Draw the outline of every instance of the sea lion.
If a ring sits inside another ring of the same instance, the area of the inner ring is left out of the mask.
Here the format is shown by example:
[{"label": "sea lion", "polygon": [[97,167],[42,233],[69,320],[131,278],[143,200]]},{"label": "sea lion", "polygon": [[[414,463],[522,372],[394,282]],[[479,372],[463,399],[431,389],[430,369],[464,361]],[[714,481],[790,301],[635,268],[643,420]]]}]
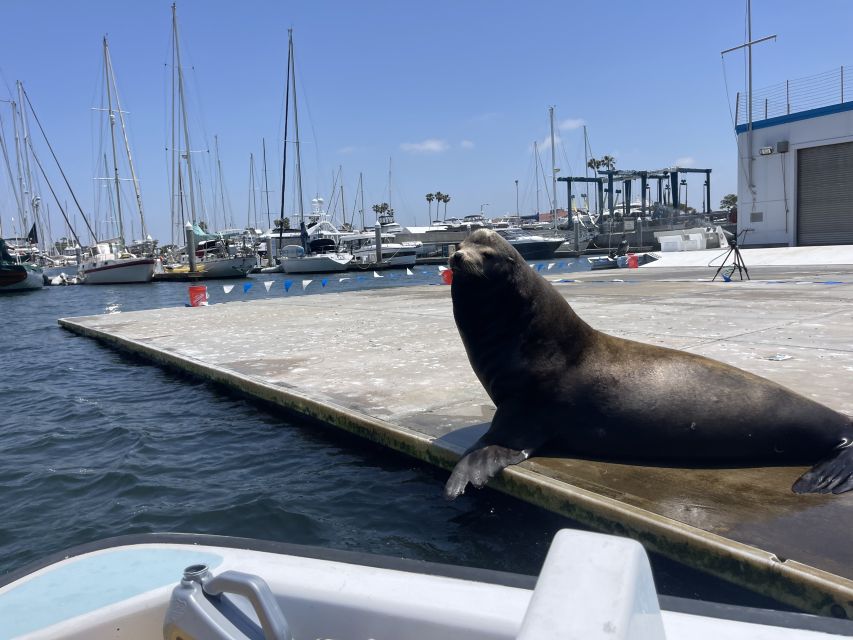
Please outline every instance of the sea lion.
[{"label": "sea lion", "polygon": [[449,500],[463,493],[468,482],[479,488],[506,466],[521,462],[546,445],[583,457],[702,465],[818,463],[793,484],[794,493],[841,493],[853,489],[853,422],[850,418],[768,380],[726,364],[686,352],[626,340],[597,331],[577,316],[563,296],[524,261],[521,255],[497,233],[483,228],[470,234],[448,261],[453,273],[451,291],[455,321],[473,369],[497,408],[489,430],[462,455],[444,489]]}]

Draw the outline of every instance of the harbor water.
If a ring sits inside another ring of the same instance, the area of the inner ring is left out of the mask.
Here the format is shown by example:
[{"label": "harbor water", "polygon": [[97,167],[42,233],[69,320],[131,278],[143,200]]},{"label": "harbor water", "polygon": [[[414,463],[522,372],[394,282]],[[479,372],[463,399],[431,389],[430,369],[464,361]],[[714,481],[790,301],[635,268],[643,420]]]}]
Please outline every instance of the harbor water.
[{"label": "harbor water", "polygon": [[[294,422],[271,408],[115,351],[60,329],[57,318],[183,305],[188,302],[188,283],[158,283],[143,285],[49,287],[0,297],[4,373],[0,377],[0,484],[4,513],[0,523],[0,575],[70,546],[117,535],[153,532],[189,532],[258,538],[532,574],[538,573],[554,532],[573,522],[490,490],[472,491],[451,503],[441,497],[447,473],[332,430]],[[294,277],[262,274],[243,280],[206,282],[210,305],[276,296],[331,295],[342,289],[418,285],[443,286],[436,267],[416,267],[411,276],[397,269],[374,277],[373,272]],[[772,602],[659,557],[652,558],[656,582],[661,593],[758,606],[775,606]],[[552,265],[555,274],[584,268],[571,260]]]}]

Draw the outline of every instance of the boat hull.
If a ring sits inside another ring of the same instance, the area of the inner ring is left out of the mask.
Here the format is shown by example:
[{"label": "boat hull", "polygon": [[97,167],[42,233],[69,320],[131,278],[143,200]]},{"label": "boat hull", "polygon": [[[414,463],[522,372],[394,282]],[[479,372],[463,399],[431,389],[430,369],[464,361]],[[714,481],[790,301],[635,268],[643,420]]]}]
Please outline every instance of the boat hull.
[{"label": "boat hull", "polygon": [[[257,265],[257,256],[233,256],[230,257],[197,262],[196,267],[197,279],[218,279],[245,278]],[[164,266],[164,274],[189,274],[190,270],[188,265],[184,264],[176,266]]]},{"label": "boat hull", "polygon": [[283,259],[281,265],[282,271],[289,274],[310,273],[321,273],[345,271],[353,258],[352,254],[344,253],[339,254],[329,254]]},{"label": "boat hull", "polygon": [[43,273],[41,268],[33,266],[18,264],[2,264],[0,267],[0,291],[15,291],[41,289],[44,285]]},{"label": "boat hull", "polygon": [[557,249],[567,241],[563,238],[547,239],[528,242],[524,240],[517,241],[509,240],[510,244],[520,253],[525,260],[540,260],[553,258]]},{"label": "boat hull", "polygon": [[[179,632],[182,637],[222,637],[217,631],[241,620],[241,628],[255,627],[253,637],[261,637],[257,611],[265,611],[265,619],[301,638],[397,637],[401,628],[414,640],[441,638],[477,638],[481,640],[510,640],[514,638],[603,637],[597,632],[615,619],[630,630],[640,629],[644,638],[730,639],[843,637],[851,634],[851,622],[803,614],[744,608],[657,595],[644,551],[634,542],[586,532],[558,532],[539,579],[529,576],[273,542],[199,535],[153,534],[116,538],[71,549],[0,578],[0,613],[6,637],[82,639],[87,638],[163,638],[164,627]],[[230,576],[222,586],[221,603],[253,587],[249,615],[237,614],[237,606],[214,608],[190,580],[181,584],[185,567],[203,565],[213,577]],[[144,571],[129,571],[127,567],[144,567]]]},{"label": "boat hull", "polygon": [[95,263],[91,266],[85,265],[81,266],[79,272],[84,278],[84,284],[125,284],[150,282],[153,277],[156,261],[152,258],[141,258],[123,259],[122,258]]},{"label": "boat hull", "polygon": [[381,259],[377,264],[376,259],[376,248],[372,245],[362,247],[353,252],[357,266],[364,268],[389,267],[406,267],[416,265],[418,247],[414,246],[407,246],[400,244],[383,244],[381,249],[382,253]]}]

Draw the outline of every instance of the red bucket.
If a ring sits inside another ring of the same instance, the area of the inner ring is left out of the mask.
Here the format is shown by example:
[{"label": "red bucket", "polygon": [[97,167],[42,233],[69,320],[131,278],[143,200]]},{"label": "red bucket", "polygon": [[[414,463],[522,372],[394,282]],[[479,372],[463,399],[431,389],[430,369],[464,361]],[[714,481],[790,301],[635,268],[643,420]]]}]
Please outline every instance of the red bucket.
[{"label": "red bucket", "polygon": [[191,307],[207,306],[207,288],[203,285],[195,285],[189,287],[189,299]]}]

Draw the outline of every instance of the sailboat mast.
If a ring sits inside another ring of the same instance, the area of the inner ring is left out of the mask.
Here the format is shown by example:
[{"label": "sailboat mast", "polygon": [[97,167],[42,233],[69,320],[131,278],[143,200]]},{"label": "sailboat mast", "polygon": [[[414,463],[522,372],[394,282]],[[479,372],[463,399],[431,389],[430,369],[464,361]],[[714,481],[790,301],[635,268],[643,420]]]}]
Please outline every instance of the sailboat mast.
[{"label": "sailboat mast", "polygon": [[196,224],[196,216],[194,190],[191,161],[191,149],[184,92],[183,73],[180,59],[178,27],[176,13],[176,6],[173,2],[172,8],[173,18],[173,27],[178,85],[178,95],[183,125],[187,170],[187,181],[189,188],[190,210],[192,223]]},{"label": "sailboat mast", "polygon": [[135,171],[129,142],[127,137],[126,124],[123,111],[121,107],[117,85],[109,51],[107,39],[105,35],[106,58],[108,66],[120,122],[127,157],[136,199],[138,213],[140,218],[143,240],[147,239],[148,235],[146,226],[139,182]]},{"label": "sailboat mast", "polygon": [[[182,210],[177,199],[181,193],[178,173],[180,172],[179,157],[176,141],[176,133],[178,129],[176,115],[176,90],[177,78],[175,58],[175,51],[173,46],[172,52],[171,105],[171,143],[170,148],[171,152],[170,193],[171,231],[171,242],[174,246],[176,243],[175,229],[179,223],[178,219],[178,215]],[[181,215],[180,225],[183,225],[183,220]]]},{"label": "sailboat mast", "polygon": [[535,174],[534,176],[536,188],[536,208],[537,222],[540,210],[540,189],[538,179],[539,164],[538,147],[538,142],[534,140],[534,168]]},{"label": "sailboat mast", "polygon": [[359,178],[359,187],[361,207],[360,206],[361,222],[361,229],[365,229],[364,208],[364,203],[363,180],[363,175],[360,171]]},{"label": "sailboat mast", "polygon": [[34,195],[32,187],[32,177],[27,148],[30,143],[30,138],[27,124],[26,111],[24,107],[24,91],[22,83],[18,81],[19,104],[21,105],[19,112],[21,126],[22,144],[22,155],[23,179],[24,190],[22,190],[22,196],[24,203],[24,215],[22,221],[22,227],[28,227],[29,221],[26,215],[27,211],[32,211],[32,204]]},{"label": "sailboat mast", "polygon": [[295,162],[297,193],[300,221],[300,225],[304,220],[304,211],[303,194],[301,170],[301,156],[299,134],[295,71],[295,54],[292,42],[292,30],[290,30],[291,36],[289,43],[289,51],[291,86],[293,97],[294,128],[295,134],[295,153],[296,157]]},{"label": "sailboat mast", "polygon": [[[588,145],[588,141],[587,126],[583,124],[584,142],[584,157],[585,177],[589,178],[589,170]],[[587,214],[591,213],[590,212],[589,201],[589,182],[586,182],[586,196]]]},{"label": "sailboat mast", "polygon": [[[247,228],[253,228],[252,222],[253,204],[255,195],[254,188],[254,167],[253,154],[250,153],[249,172],[249,197],[247,205]],[[256,213],[255,215],[255,221],[256,219]],[[256,227],[256,222],[254,226]]]},{"label": "sailboat mast", "polygon": [[[8,104],[12,107],[12,126],[15,136],[15,162],[18,172],[18,190],[15,194],[15,200],[18,206],[18,220],[24,219],[24,180],[21,171],[21,154],[20,141],[18,138],[18,107],[14,100]],[[14,191],[15,182],[12,176],[12,168],[7,155],[6,160],[6,165],[9,171],[9,181],[12,186]],[[6,151],[6,146],[4,142],[3,148],[4,154]],[[2,132],[2,123],[0,123],[0,132]]]},{"label": "sailboat mast", "polygon": [[106,89],[108,105],[108,115],[110,127],[111,141],[113,164],[113,178],[114,182],[119,236],[123,245],[127,244],[125,243],[123,220],[121,208],[120,185],[119,172],[117,164],[117,157],[115,135],[115,116],[112,109],[112,98],[108,60],[107,41],[106,36],[103,39],[104,68]]},{"label": "sailboat mast", "polygon": [[268,228],[272,228],[269,200],[268,177],[265,146],[265,138],[262,138],[262,155],[264,178],[264,190],[266,202],[266,210],[268,221]]},{"label": "sailboat mast", "polygon": [[228,214],[229,210],[226,206],[226,203],[224,189],[224,180],[222,172],[221,162],[219,148],[218,135],[214,135],[215,147],[215,152],[219,182],[220,199],[222,208],[223,222],[224,227],[227,228],[233,226],[233,220],[229,220]]},{"label": "sailboat mast", "polygon": [[389,215],[392,211],[392,157],[389,157],[388,187],[388,198]]},{"label": "sailboat mast", "polygon": [[281,183],[281,193],[280,216],[283,220],[285,216],[286,171],[287,162],[288,128],[289,119],[290,85],[291,61],[293,48],[292,37],[292,29],[288,29],[288,51],[286,77],[285,111],[284,116],[284,135]]},{"label": "sailboat mast", "polygon": [[[557,183],[556,152],[555,145],[554,120],[554,107],[549,107],[550,125],[551,157],[552,161],[552,187],[553,209],[553,215],[554,229],[557,230],[558,218],[557,208],[558,204],[557,193],[556,187]],[[568,203],[569,208],[571,203]]]}]

